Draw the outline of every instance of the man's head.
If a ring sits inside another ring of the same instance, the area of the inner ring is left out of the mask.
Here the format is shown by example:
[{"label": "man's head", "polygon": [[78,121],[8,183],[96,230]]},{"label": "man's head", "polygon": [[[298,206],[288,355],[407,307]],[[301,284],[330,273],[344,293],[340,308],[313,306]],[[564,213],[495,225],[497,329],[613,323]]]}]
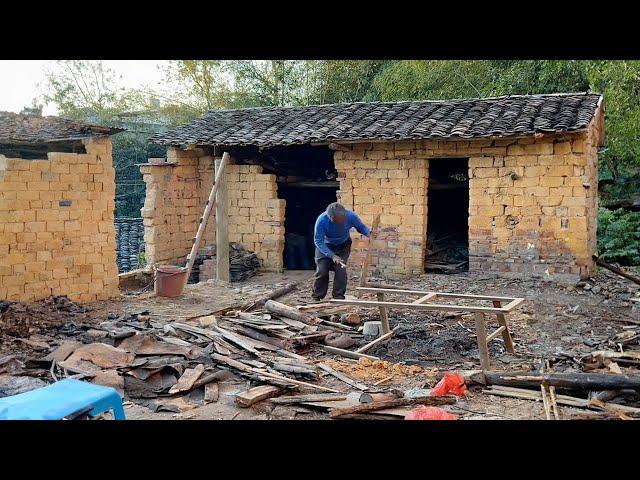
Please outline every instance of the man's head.
[{"label": "man's head", "polygon": [[326,210],[327,214],[329,218],[332,222],[340,225],[344,223],[346,216],[346,211],[344,207],[338,202],[334,202],[329,205]]}]

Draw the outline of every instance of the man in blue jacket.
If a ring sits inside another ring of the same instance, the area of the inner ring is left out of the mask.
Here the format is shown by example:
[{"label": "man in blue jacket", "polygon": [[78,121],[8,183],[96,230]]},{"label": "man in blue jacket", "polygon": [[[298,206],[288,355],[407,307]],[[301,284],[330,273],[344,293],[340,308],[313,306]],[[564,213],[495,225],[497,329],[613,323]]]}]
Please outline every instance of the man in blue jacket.
[{"label": "man in blue jacket", "polygon": [[312,296],[317,301],[323,299],[327,294],[329,279],[329,270],[334,269],[334,280],[332,293],[333,299],[344,299],[347,286],[347,274],[346,265],[350,252],[352,242],[349,233],[352,227],[364,236],[369,237],[371,232],[369,228],[363,224],[359,217],[352,211],[335,202],[330,204],[324,212],[317,217],[314,234],[316,270]]}]

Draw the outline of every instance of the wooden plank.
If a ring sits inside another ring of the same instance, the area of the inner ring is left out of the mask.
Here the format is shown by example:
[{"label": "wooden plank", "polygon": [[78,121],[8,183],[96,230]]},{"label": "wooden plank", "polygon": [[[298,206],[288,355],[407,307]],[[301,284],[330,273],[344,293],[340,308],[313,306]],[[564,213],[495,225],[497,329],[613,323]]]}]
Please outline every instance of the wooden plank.
[{"label": "wooden plank", "polygon": [[426,302],[426,301],[435,297],[437,297],[438,294],[434,292],[431,292],[421,297],[413,302],[412,303],[416,304],[420,304]]},{"label": "wooden plank", "polygon": [[187,369],[183,374],[175,385],[170,388],[169,393],[174,394],[179,392],[188,391],[192,389],[196,381],[197,381],[204,371],[205,367],[203,364],[198,364],[197,366],[191,369]]},{"label": "wooden plank", "polygon": [[484,314],[481,312],[476,312],[475,315],[476,332],[478,349],[480,362],[482,370],[488,370],[490,367],[490,362],[487,342],[486,333],[486,324]]},{"label": "wooden plank", "polygon": [[185,267],[186,272],[185,279],[185,284],[188,279],[195,261],[198,249],[206,228],[206,225],[211,213],[212,209],[215,204],[216,195],[219,188],[219,180],[221,179],[227,163],[230,159],[228,152],[224,152],[220,163],[220,167],[216,169],[216,174],[213,187],[212,188],[203,215],[200,220],[195,239],[192,246],[191,251],[187,259],[187,263]]},{"label": "wooden plank", "polygon": [[[381,306],[380,305],[379,310],[381,320],[382,334],[386,334],[390,332],[390,328],[388,316],[388,311],[387,307]],[[378,302],[384,302],[384,293],[377,293],[377,298]]]},{"label": "wooden plank", "polygon": [[206,402],[217,402],[219,398],[219,384],[216,382],[213,382],[205,384],[205,393],[204,398]]},{"label": "wooden plank", "polygon": [[403,293],[410,294],[424,294],[435,293],[439,296],[454,298],[467,298],[483,300],[491,300],[512,301],[516,298],[512,297],[489,296],[469,294],[461,294],[415,290],[411,290],[396,288],[359,287],[356,287],[357,290],[367,291],[375,293],[380,291],[384,293],[395,293],[399,294]]},{"label": "wooden plank", "polygon": [[525,300],[522,298],[516,298],[512,300],[512,301],[501,307],[505,312],[509,312],[510,311],[517,306],[521,304]]},{"label": "wooden plank", "polygon": [[264,377],[282,381],[280,383],[288,383],[299,386],[305,386],[310,388],[317,389],[329,392],[336,393],[340,393],[339,391],[331,388],[313,384],[306,382],[295,380],[285,376],[277,375],[264,371],[256,372]]},{"label": "wooden plank", "polygon": [[398,328],[398,326],[391,331],[383,335],[363,346],[355,350],[355,352],[359,353],[363,353],[369,350],[376,345],[385,341],[389,339]]},{"label": "wooden plank", "polygon": [[487,343],[491,341],[499,335],[505,330],[505,327],[504,326],[500,326],[499,328],[494,331],[494,332],[487,336]]},{"label": "wooden plank", "polygon": [[347,395],[339,393],[338,394],[328,393],[326,394],[311,394],[291,396],[285,396],[269,399],[270,403],[285,405],[309,402],[341,401],[347,399]]},{"label": "wooden plank", "polygon": [[[218,281],[230,282],[230,272],[229,268],[230,258],[229,246],[228,223],[228,200],[226,176],[221,174],[219,182],[220,184],[216,196],[216,277]],[[216,172],[224,167],[223,159],[216,159],[215,164]],[[227,160],[230,164],[230,159],[226,151]]]},{"label": "wooden plank", "polygon": [[422,404],[423,405],[447,405],[454,404],[457,400],[454,398],[445,396],[435,397],[427,396],[429,397],[407,398],[401,398],[383,401],[361,404],[352,407],[340,408],[335,408],[330,411],[329,416],[332,418],[336,418],[344,415],[351,414],[360,413],[402,406]]},{"label": "wooden plank", "polygon": [[481,307],[458,305],[419,304],[398,302],[391,302],[387,301],[383,302],[375,301],[362,300],[330,299],[332,303],[361,306],[374,307],[379,307],[381,306],[399,308],[405,308],[430,311],[462,311],[488,313],[502,313],[507,311],[502,308]]},{"label": "wooden plank", "polygon": [[318,363],[317,366],[331,375],[346,383],[346,384],[359,390],[367,390],[368,386],[361,383],[357,382],[346,375],[342,373],[337,371],[331,367],[323,363]]},{"label": "wooden plank", "polygon": [[[508,326],[506,315],[502,313],[497,313],[497,319],[499,324],[505,328],[502,333],[503,339],[505,345],[505,349],[510,353],[515,353],[515,349],[513,341]],[[493,307],[502,307],[501,301],[497,300],[493,300]]]},{"label": "wooden plank", "polygon": [[358,353],[354,351],[346,350],[338,348],[325,345],[319,345],[319,348],[329,353],[343,356],[348,358],[352,358],[357,360],[361,358],[367,358],[371,360],[379,360],[379,358],[374,356]]},{"label": "wooden plank", "polygon": [[366,285],[372,254],[372,243],[376,238],[379,225],[380,218],[380,214],[377,214],[374,218],[371,229],[370,236],[366,252],[362,263],[360,279],[359,283],[360,287],[364,287]]},{"label": "wooden plank", "polygon": [[270,385],[264,385],[252,388],[244,392],[237,394],[235,398],[236,403],[243,407],[248,407],[265,399],[277,396],[281,390],[280,388]]}]

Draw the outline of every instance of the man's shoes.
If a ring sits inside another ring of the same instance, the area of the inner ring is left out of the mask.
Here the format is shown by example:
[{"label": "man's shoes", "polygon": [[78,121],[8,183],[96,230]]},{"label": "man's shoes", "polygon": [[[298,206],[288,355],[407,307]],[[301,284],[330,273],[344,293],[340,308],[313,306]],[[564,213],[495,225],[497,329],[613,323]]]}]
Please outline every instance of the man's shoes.
[{"label": "man's shoes", "polygon": [[321,298],[316,296],[312,296],[313,301],[319,302],[323,299]]},{"label": "man's shoes", "polygon": [[337,295],[332,297],[334,299],[345,299],[345,296],[343,295]]}]

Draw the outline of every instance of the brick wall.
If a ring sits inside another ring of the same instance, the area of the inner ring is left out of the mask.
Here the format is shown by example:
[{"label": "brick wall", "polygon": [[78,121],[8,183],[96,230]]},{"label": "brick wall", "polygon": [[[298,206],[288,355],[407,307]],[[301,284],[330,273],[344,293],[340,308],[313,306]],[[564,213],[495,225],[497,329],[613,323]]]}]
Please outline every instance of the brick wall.
[{"label": "brick wall", "polygon": [[[416,274],[422,272],[426,237],[427,192],[428,180],[428,161],[417,154],[415,142],[358,144],[349,152],[339,151],[335,152],[334,159],[340,183],[338,199],[346,207],[354,210],[360,216],[364,223],[370,227],[375,215],[380,212],[380,232],[373,244],[372,263],[379,273],[383,272],[389,276],[404,274]],[[355,243],[350,263],[359,264],[362,258],[361,252]],[[351,231],[354,239],[360,236],[356,231]]]},{"label": "brick wall", "polygon": [[[335,151],[334,158],[340,181],[339,199],[346,206],[355,210],[369,226],[377,212],[381,214],[381,231],[373,247],[382,248],[373,254],[374,272],[390,278],[422,272],[427,233],[427,214],[428,160],[432,158],[469,157],[469,180],[470,196],[469,215],[470,269],[502,272],[518,275],[534,275],[572,278],[589,276],[593,267],[591,255],[595,250],[597,221],[597,148],[602,138],[602,110],[587,131],[570,135],[536,138],[460,141],[428,141],[354,144],[348,151]],[[351,263],[358,264],[362,257],[362,252],[355,247]]]},{"label": "brick wall", "polygon": [[[140,167],[148,189],[142,213],[145,229],[146,256],[149,263],[181,264],[188,254],[215,177],[215,161],[213,157],[205,156],[202,150],[184,150],[169,148],[166,165],[145,165]],[[276,176],[263,174],[261,166],[229,164],[226,168],[229,220],[229,241],[241,243],[247,249],[255,252],[263,262],[265,270],[281,271],[284,242],[284,201],[277,198]],[[211,214],[202,245],[215,242],[215,213]]]},{"label": "brick wall", "polygon": [[86,154],[49,153],[47,160],[29,160],[6,158],[0,154],[0,298],[16,301],[34,301],[53,295],[67,295],[74,301],[85,302],[119,297],[116,259],[114,221],[115,173],[112,162],[110,138],[92,138],[84,141]]},{"label": "brick wall", "polygon": [[[479,139],[467,141],[434,141],[365,143],[349,145],[346,151],[335,151],[334,158],[340,184],[338,199],[347,207],[355,210],[369,226],[377,213],[381,214],[381,225],[372,260],[374,272],[389,278],[422,272],[427,238],[429,158],[469,158],[469,241],[470,269],[501,272],[514,275],[533,275],[572,279],[589,276],[594,265],[590,257],[596,247],[598,146],[602,144],[604,111],[601,106],[588,130],[571,134],[503,139]],[[177,162],[175,166],[143,166],[142,170],[147,184],[147,198],[143,209],[147,255],[151,262],[175,263],[187,254],[213,180],[213,159],[196,150],[188,151],[169,149],[169,159]],[[276,176],[262,174],[260,166],[232,165],[227,172],[229,199],[229,238],[256,252],[268,270],[282,271],[285,201],[277,199]],[[350,264],[360,264],[362,251],[355,241]],[[215,232],[210,230],[205,243],[213,241]],[[360,235],[352,231],[352,238],[357,239]]]}]

